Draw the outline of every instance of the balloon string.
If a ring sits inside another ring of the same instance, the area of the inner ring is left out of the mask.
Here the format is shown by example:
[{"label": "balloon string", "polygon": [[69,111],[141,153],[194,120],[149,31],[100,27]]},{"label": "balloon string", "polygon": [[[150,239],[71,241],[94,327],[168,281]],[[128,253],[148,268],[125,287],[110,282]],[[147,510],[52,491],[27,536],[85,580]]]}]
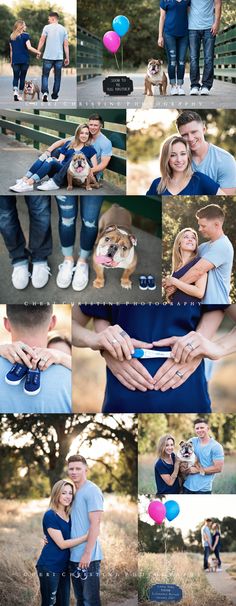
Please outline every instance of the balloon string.
[{"label": "balloon string", "polygon": [[116,63],[118,70],[120,69],[119,66],[117,58],[116,53],[114,54]]},{"label": "balloon string", "polygon": [[123,43],[121,43],[121,61],[122,69],[121,67],[122,70],[122,74],[123,72]]}]

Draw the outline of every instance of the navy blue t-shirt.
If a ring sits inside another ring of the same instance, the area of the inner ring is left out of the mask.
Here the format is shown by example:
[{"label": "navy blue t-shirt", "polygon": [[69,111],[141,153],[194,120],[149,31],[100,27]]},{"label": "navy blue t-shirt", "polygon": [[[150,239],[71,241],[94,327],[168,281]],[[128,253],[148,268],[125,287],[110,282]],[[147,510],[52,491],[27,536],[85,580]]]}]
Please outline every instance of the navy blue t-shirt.
[{"label": "navy blue t-shirt", "polygon": [[56,150],[60,152],[60,153],[65,155],[65,157],[63,161],[62,160],[62,165],[63,165],[69,162],[74,154],[79,153],[83,153],[88,160],[90,160],[95,154],[96,156],[96,151],[94,147],[90,145],[86,145],[81,148],[81,149],[77,150],[73,148],[68,148],[71,143],[71,141],[67,141],[66,143]]},{"label": "navy blue t-shirt", "polygon": [[[144,305],[95,305],[80,305],[81,311],[91,317],[106,319],[113,325],[118,324],[133,338],[149,342],[173,336],[182,336],[192,330],[196,330],[197,326],[204,311],[211,311],[215,309],[225,309],[228,305],[204,305],[200,304],[176,305],[164,305],[160,304]],[[149,412],[172,413],[184,412],[189,413],[202,413],[211,412],[210,403],[204,369],[204,361],[198,367],[186,381],[183,385],[174,390],[170,389],[164,392],[151,390],[144,392],[138,390],[132,391],[127,388],[107,369],[107,381],[103,408],[103,412],[124,413],[128,412],[139,413]],[[143,359],[141,362],[153,377],[165,360],[162,358],[155,359]]]},{"label": "navy blue t-shirt", "polygon": [[160,0],[160,6],[166,13],[165,21],[164,26],[164,33],[169,34],[176,37],[180,37],[184,36],[188,34],[188,8],[191,4],[191,0],[180,0],[179,2],[176,0]]},{"label": "navy blue t-shirt", "polygon": [[[190,303],[194,302],[199,303],[200,299],[191,295],[189,295],[185,293],[179,289],[177,289],[174,293],[171,298],[171,302],[175,304],[178,303]],[[200,258],[201,257],[197,256],[195,258],[190,261],[178,270],[177,270],[171,275],[177,279],[181,279],[189,269],[195,265],[200,259]]]},{"label": "navy blue t-shirt", "polygon": [[220,550],[221,548],[220,534],[219,531],[216,531],[212,536],[212,544],[213,546],[216,539],[218,535],[219,536],[219,540],[217,544],[216,549]]},{"label": "navy blue t-shirt", "polygon": [[30,57],[29,52],[27,48],[26,43],[30,38],[29,34],[25,32],[24,32],[18,36],[15,40],[10,39],[10,44],[12,48],[12,63],[15,64],[29,64],[30,60]]},{"label": "navy blue t-shirt", "polygon": [[[180,191],[177,195],[215,195],[220,187],[221,186],[206,175],[198,171],[194,172],[189,182],[184,189]],[[157,188],[161,180],[161,176],[153,181],[146,195],[159,195],[157,192]],[[173,195],[166,188],[161,195]]]},{"label": "navy blue t-shirt", "polygon": [[178,494],[180,490],[179,481],[177,477],[172,487],[165,483],[161,476],[162,475],[171,475],[174,471],[175,458],[175,454],[173,453],[171,454],[172,460],[172,464],[168,463],[161,458],[156,461],[155,466],[155,478],[157,490],[157,494]]},{"label": "navy blue t-shirt", "polygon": [[70,556],[70,549],[60,549],[49,535],[48,528],[60,530],[65,540],[70,539],[71,533],[71,519],[67,522],[60,517],[54,510],[50,509],[44,514],[43,521],[43,531],[47,539],[48,543],[44,546],[36,565],[38,569],[42,567],[45,569],[52,572],[61,572],[66,571]]}]

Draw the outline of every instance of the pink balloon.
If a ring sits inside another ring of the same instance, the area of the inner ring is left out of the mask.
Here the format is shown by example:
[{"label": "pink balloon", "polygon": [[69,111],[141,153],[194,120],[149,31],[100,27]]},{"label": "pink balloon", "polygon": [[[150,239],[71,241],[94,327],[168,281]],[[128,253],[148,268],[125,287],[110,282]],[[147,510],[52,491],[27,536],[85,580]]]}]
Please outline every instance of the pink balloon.
[{"label": "pink balloon", "polygon": [[116,32],[112,31],[109,31],[105,33],[103,37],[103,43],[105,47],[108,51],[112,53],[116,53],[120,46],[121,41],[120,37]]},{"label": "pink balloon", "polygon": [[148,513],[153,520],[158,524],[161,524],[166,516],[166,509],[164,504],[160,501],[153,501],[149,504],[148,509]]}]

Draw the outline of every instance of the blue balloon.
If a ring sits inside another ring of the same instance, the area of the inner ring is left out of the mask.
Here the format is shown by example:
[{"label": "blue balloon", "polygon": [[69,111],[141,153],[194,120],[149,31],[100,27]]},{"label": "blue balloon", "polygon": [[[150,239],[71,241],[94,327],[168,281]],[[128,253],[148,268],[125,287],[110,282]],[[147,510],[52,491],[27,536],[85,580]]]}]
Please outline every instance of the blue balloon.
[{"label": "blue balloon", "polygon": [[171,521],[175,519],[178,515],[180,511],[180,508],[177,502],[173,500],[170,500],[165,503],[166,511],[166,517],[168,521]]},{"label": "blue balloon", "polygon": [[128,32],[130,25],[129,19],[126,16],[122,15],[118,15],[113,19],[112,26],[114,31],[121,37],[125,35]]}]

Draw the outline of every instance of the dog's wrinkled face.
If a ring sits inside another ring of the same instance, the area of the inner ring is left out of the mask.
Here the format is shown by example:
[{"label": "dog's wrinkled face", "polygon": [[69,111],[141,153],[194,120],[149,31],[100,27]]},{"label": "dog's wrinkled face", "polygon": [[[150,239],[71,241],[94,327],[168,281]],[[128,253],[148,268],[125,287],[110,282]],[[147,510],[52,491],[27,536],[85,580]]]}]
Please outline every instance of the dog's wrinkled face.
[{"label": "dog's wrinkled face", "polygon": [[194,453],[193,444],[191,440],[187,440],[189,441],[181,441],[179,445],[180,447],[179,452],[181,456],[184,460],[188,460],[193,454]]},{"label": "dog's wrinkled face", "polygon": [[33,81],[25,81],[24,90],[27,94],[33,94],[35,87]]},{"label": "dog's wrinkled face", "polygon": [[113,225],[106,227],[106,228],[99,237],[99,239],[96,250],[96,257],[100,258],[99,263],[105,266],[111,266],[115,267],[124,260],[128,258],[133,248],[137,243],[136,237],[132,234],[129,234],[124,228]]},{"label": "dog's wrinkled face", "polygon": [[88,169],[89,171],[89,169],[86,157],[85,156],[83,153],[78,153],[80,154],[74,154],[72,158],[71,162],[73,169],[74,172],[78,173],[78,175]]},{"label": "dog's wrinkled face", "polygon": [[148,63],[148,73],[153,76],[158,74],[159,73],[160,73],[163,63],[163,61],[158,59],[157,60],[153,59],[150,59]]}]

